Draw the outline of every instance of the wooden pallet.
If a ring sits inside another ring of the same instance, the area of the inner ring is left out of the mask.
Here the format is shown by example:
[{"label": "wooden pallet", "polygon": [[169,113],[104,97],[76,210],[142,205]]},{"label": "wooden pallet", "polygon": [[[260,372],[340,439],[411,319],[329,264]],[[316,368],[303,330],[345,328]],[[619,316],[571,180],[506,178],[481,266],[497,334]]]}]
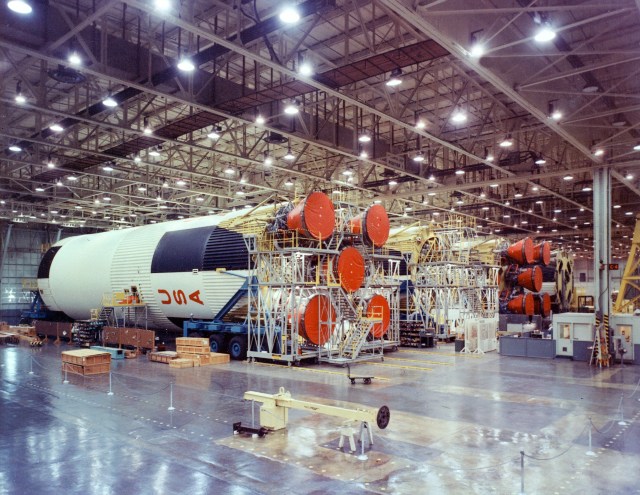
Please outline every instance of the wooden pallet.
[{"label": "wooden pallet", "polygon": [[209,339],[205,338],[185,337],[177,337],[176,340],[176,345],[178,346],[183,345],[188,346],[205,347],[209,347]]},{"label": "wooden pallet", "polygon": [[195,346],[181,345],[177,345],[175,350],[179,353],[184,354],[206,354],[210,352],[209,345],[203,346]]}]

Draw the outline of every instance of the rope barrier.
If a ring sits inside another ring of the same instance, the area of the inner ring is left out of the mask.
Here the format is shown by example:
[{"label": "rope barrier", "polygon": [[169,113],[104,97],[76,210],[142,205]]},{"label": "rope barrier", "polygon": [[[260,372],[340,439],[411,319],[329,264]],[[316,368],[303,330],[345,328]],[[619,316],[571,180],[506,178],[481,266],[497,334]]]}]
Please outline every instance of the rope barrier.
[{"label": "rope barrier", "polygon": [[638,389],[640,386],[640,379],[639,379],[633,392],[629,397],[630,398],[631,398],[635,395],[638,390]]}]

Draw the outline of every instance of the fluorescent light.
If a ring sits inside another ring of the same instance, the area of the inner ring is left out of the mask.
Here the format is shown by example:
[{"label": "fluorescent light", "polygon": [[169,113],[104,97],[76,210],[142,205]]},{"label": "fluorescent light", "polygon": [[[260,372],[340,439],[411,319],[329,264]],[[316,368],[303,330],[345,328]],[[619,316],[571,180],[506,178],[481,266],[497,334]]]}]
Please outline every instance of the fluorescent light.
[{"label": "fluorescent light", "polygon": [[64,129],[60,124],[56,123],[53,123],[49,128],[51,131],[56,132],[60,132],[64,131]]},{"label": "fluorescent light", "polygon": [[300,19],[300,14],[294,6],[289,5],[284,7],[279,14],[279,19],[285,24],[293,24],[297,23]]},{"label": "fluorescent light", "polygon": [[68,57],[68,61],[70,65],[72,65],[77,66],[82,64],[82,60],[77,52],[73,51]]},{"label": "fluorescent light", "polygon": [[555,32],[550,25],[550,24],[545,22],[541,26],[535,35],[533,39],[537,42],[547,42],[553,40],[556,36]]},{"label": "fluorescent light", "polygon": [[178,62],[177,67],[178,69],[184,72],[190,72],[194,71],[196,67],[191,59],[187,57],[184,57]]},{"label": "fluorescent light", "polygon": [[30,4],[23,0],[11,0],[7,2],[7,7],[14,12],[23,15],[27,15],[31,13],[33,9]]},{"label": "fluorescent light", "polygon": [[14,144],[9,146],[9,150],[13,152],[21,152],[22,150],[23,149],[19,146]]},{"label": "fluorescent light", "polygon": [[114,98],[110,95],[102,101],[103,105],[109,108],[113,108],[118,106],[118,104]]}]

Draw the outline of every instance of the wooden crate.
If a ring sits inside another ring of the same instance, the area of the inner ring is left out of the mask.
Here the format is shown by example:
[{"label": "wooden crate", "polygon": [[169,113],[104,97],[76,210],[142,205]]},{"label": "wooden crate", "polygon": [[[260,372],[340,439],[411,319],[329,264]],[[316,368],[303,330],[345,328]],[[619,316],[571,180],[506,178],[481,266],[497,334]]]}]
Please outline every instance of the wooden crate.
[{"label": "wooden crate", "polygon": [[174,359],[169,362],[169,366],[173,368],[189,368],[194,367],[194,361],[190,359],[177,358],[175,359]]},{"label": "wooden crate", "polygon": [[230,362],[230,358],[229,354],[222,353],[218,353],[211,352],[209,355],[211,362],[211,364],[221,364],[228,363]]},{"label": "wooden crate", "polygon": [[69,363],[83,366],[87,366],[99,364],[106,364],[110,365],[111,361],[111,353],[106,352],[84,349],[79,350],[63,351],[62,354],[62,362]]},{"label": "wooden crate", "polygon": [[150,361],[168,364],[173,360],[175,360],[178,356],[178,352],[168,351],[157,351],[153,352],[149,352],[148,355]]},{"label": "wooden crate", "polygon": [[80,375],[84,376],[101,374],[105,374],[110,372],[110,363],[100,363],[96,364],[84,365],[75,364],[68,362],[62,362],[62,371]]},{"label": "wooden crate", "polygon": [[176,345],[176,351],[181,354],[189,354],[193,355],[200,354],[206,354],[210,352],[209,346],[198,346]]},{"label": "wooden crate", "polygon": [[209,338],[181,337],[177,337],[176,340],[176,345],[194,346],[199,347],[209,347]]}]

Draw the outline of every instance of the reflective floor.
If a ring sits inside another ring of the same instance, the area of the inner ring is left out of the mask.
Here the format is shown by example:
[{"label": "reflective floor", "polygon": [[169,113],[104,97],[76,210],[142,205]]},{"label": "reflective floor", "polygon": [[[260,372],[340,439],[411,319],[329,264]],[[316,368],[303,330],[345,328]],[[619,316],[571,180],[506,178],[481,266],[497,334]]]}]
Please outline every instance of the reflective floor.
[{"label": "reflective floor", "polygon": [[[65,385],[60,370],[60,352],[69,348],[48,343],[44,348],[0,346],[0,494],[205,494],[357,494],[361,493],[424,494],[514,494],[519,492],[545,494],[640,494],[640,389],[640,367],[629,366],[598,369],[564,359],[544,360],[504,357],[494,353],[481,356],[456,354],[450,344],[434,349],[405,349],[385,355],[384,361],[355,366],[354,374],[375,376],[371,385],[349,383],[345,369],[323,365],[295,368],[259,363],[239,363],[177,370],[142,358],[112,361],[112,376],[83,377],[69,374]],[[260,438],[232,433],[232,423],[252,424],[252,403],[242,400],[245,390],[273,393],[283,386],[296,398],[349,408],[389,406],[392,420],[384,431],[373,427],[374,441],[363,460],[360,444],[355,453],[339,446],[341,427],[350,425],[340,418],[291,409],[288,428]]]}]

